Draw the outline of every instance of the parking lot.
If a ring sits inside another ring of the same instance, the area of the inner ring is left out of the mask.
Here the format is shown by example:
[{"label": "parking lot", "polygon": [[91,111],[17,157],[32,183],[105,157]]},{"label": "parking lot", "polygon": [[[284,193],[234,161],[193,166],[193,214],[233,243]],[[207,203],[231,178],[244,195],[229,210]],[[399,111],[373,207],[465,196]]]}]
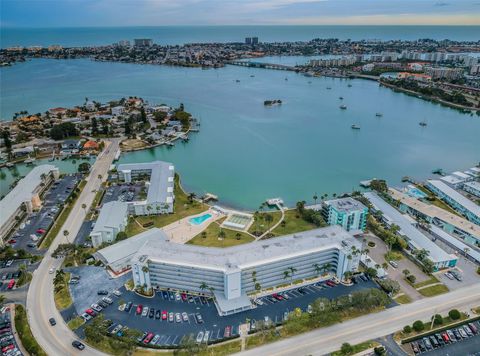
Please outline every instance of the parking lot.
[{"label": "parking lot", "polygon": [[113,185],[108,187],[103,197],[102,204],[104,204],[113,201],[124,201],[128,202],[132,201],[139,200],[139,196],[142,189],[145,185],[142,183],[133,183],[129,184],[125,184]]},{"label": "parking lot", "polygon": [[22,272],[19,269],[21,265],[26,263],[28,267],[29,260],[11,260],[9,261],[0,261],[0,292],[4,292],[9,290],[8,286],[11,280],[15,280],[15,285]]},{"label": "parking lot", "polygon": [[447,355],[480,355],[480,325],[479,321],[468,323],[462,325],[416,340],[404,346],[409,353],[440,356]]},{"label": "parking lot", "polygon": [[[361,289],[378,287],[373,281],[360,281],[356,284],[349,287],[341,285],[330,287],[323,284],[317,286],[313,285],[301,288],[295,288],[285,293],[282,300],[266,297],[261,298],[261,305],[251,310],[227,316],[219,316],[216,308],[212,300],[189,295],[185,301],[180,296],[176,296],[173,292],[158,291],[153,298],[146,298],[124,289],[122,281],[108,279],[106,272],[88,270],[80,272],[83,267],[72,270],[76,275],[82,275],[79,285],[70,285],[76,311],[80,316],[94,304],[101,304],[103,296],[96,293],[101,290],[107,290],[113,303],[106,306],[101,312],[114,323],[112,329],[119,325],[144,332],[150,332],[159,336],[155,341],[155,345],[170,346],[179,344],[184,336],[191,336],[198,337],[200,333],[211,342],[238,333],[239,325],[245,323],[247,319],[254,323],[259,320],[275,323],[281,323],[288,312],[293,311],[296,307],[307,311],[308,305],[320,297],[335,298]],[[146,306],[146,315],[137,314],[138,305],[142,311]],[[120,304],[130,304],[131,308],[126,310],[121,309]],[[118,290],[122,296],[113,295],[113,290]],[[201,316],[201,323],[196,316],[198,312]],[[162,312],[166,312],[167,318],[162,318]],[[99,275],[104,274],[103,278],[95,277],[95,274]],[[178,312],[180,320],[176,320]],[[129,278],[129,274],[123,277]]]},{"label": "parking lot", "polygon": [[43,200],[43,205],[39,211],[31,213],[21,225],[17,231],[10,240],[12,247],[19,249],[23,249],[31,253],[37,252],[36,246],[39,240],[48,230],[53,224],[56,218],[60,213],[60,209],[57,205],[64,203],[75,187],[81,176],[78,174],[69,174],[56,181],[46,193]]},{"label": "parking lot", "polygon": [[461,275],[461,281],[454,278],[449,278],[443,273],[439,273],[435,274],[438,279],[443,283],[451,290],[480,282],[480,276],[477,272],[478,265],[470,260],[467,259],[460,253],[451,248],[444,243],[437,239],[434,242],[447,252],[457,255],[458,259],[456,267],[454,270],[457,270]]},{"label": "parking lot", "polygon": [[19,349],[13,334],[11,323],[10,312],[7,307],[3,307],[1,311],[0,318],[0,344],[2,355],[19,356],[23,355]]}]

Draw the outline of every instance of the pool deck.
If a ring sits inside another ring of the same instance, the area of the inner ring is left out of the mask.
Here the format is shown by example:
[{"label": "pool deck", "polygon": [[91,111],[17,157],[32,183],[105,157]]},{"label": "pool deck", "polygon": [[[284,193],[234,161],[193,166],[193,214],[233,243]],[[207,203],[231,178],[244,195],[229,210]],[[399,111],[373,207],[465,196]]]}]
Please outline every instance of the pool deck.
[{"label": "pool deck", "polygon": [[[163,229],[168,236],[170,237],[170,241],[176,243],[183,244],[187,242],[207,228],[210,224],[219,219],[225,216],[217,211],[210,209],[209,210],[202,212],[198,214],[189,216],[179,220],[164,227]],[[190,219],[201,216],[207,214],[209,214],[213,216],[202,223],[198,225],[194,225],[190,223]]]}]

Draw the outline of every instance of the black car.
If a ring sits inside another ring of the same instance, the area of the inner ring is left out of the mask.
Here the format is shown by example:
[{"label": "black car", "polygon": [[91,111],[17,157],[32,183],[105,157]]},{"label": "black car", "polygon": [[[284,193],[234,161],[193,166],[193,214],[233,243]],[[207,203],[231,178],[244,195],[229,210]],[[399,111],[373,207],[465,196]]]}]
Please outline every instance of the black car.
[{"label": "black car", "polygon": [[161,311],[159,310],[157,310],[155,314],[155,319],[160,319],[161,317]]},{"label": "black car", "polygon": [[55,326],[56,324],[56,322],[54,318],[50,318],[49,321],[49,322],[51,326]]},{"label": "black car", "polygon": [[99,295],[108,295],[108,291],[104,290],[100,290],[96,293]]},{"label": "black car", "polygon": [[128,312],[131,310],[133,304],[130,300],[130,302],[128,302],[125,308],[125,311]]},{"label": "black car", "polygon": [[22,272],[19,270],[14,273],[13,274],[13,278],[17,279],[18,278],[21,276]]},{"label": "black car", "polygon": [[84,344],[76,340],[75,340],[72,342],[72,346],[78,349],[79,350],[83,350],[85,348]]},{"label": "black car", "polygon": [[108,304],[103,301],[98,301],[97,304],[98,304],[103,308],[109,307],[108,306]]},{"label": "black car", "polygon": [[196,319],[199,324],[203,323],[203,319],[200,313],[196,313],[195,315]]},{"label": "black car", "polygon": [[168,300],[169,298],[168,293],[166,291],[162,291],[162,295],[163,299]]},{"label": "black car", "polygon": [[155,314],[155,310],[154,308],[150,308],[149,311],[149,318],[153,318]]}]

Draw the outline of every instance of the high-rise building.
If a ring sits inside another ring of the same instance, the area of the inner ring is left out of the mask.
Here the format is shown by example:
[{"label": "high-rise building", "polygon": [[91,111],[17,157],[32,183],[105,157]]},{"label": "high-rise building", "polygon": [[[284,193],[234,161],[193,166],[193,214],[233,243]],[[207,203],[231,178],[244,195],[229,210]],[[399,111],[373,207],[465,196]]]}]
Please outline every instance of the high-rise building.
[{"label": "high-rise building", "polygon": [[252,44],[252,38],[250,37],[246,37],[245,40],[245,44],[249,44],[248,45]]},{"label": "high-rise building", "polygon": [[252,44],[255,45],[259,43],[258,38],[259,37],[252,37]]},{"label": "high-rise building", "polygon": [[330,225],[340,225],[347,231],[355,233],[356,232],[360,233],[364,231],[366,227],[368,208],[360,202],[350,197],[342,198],[326,201],[323,204],[322,213],[326,221]]},{"label": "high-rise building", "polygon": [[149,47],[153,45],[153,40],[151,39],[134,39],[134,46],[137,47]]}]

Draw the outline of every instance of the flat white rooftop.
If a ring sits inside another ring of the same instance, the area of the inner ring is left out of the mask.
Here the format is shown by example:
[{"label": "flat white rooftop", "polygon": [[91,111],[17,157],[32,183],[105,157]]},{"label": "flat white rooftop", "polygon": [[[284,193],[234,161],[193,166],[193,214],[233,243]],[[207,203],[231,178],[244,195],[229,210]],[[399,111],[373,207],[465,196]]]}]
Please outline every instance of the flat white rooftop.
[{"label": "flat white rooftop", "polygon": [[93,234],[105,231],[111,228],[117,228],[123,223],[128,212],[128,204],[125,202],[117,201],[113,201],[103,205],[100,212],[99,216],[92,231],[92,235]]},{"label": "flat white rooftop", "polygon": [[[244,269],[294,257],[331,249],[347,249],[352,247],[361,248],[361,243],[340,227],[335,225],[280,237],[224,248],[206,247],[187,244],[181,244],[171,243],[162,238],[150,239],[139,250],[132,263],[142,256],[147,255],[149,259],[156,262],[182,265],[220,271]],[[161,229],[151,229],[153,235],[157,230],[160,235]]]},{"label": "flat white rooftop", "polygon": [[476,204],[461,194],[444,183],[438,180],[428,180],[428,184],[429,183],[440,191],[444,194],[448,196],[469,211],[480,218],[480,206]]},{"label": "flat white rooftop", "polygon": [[412,221],[405,215],[401,213],[373,192],[365,192],[363,194],[372,204],[376,209],[382,212],[387,219],[400,227],[400,233],[408,238],[410,244],[419,250],[424,249],[429,251],[429,258],[433,263],[448,261],[456,258],[456,257],[446,252],[437,245],[415,227],[412,225]]},{"label": "flat white rooftop", "polygon": [[3,226],[9,219],[12,215],[23,203],[31,200],[34,194],[35,189],[42,183],[42,174],[46,175],[53,171],[59,169],[55,166],[51,165],[41,165],[34,168],[22,179],[16,185],[0,202],[0,226]]}]

